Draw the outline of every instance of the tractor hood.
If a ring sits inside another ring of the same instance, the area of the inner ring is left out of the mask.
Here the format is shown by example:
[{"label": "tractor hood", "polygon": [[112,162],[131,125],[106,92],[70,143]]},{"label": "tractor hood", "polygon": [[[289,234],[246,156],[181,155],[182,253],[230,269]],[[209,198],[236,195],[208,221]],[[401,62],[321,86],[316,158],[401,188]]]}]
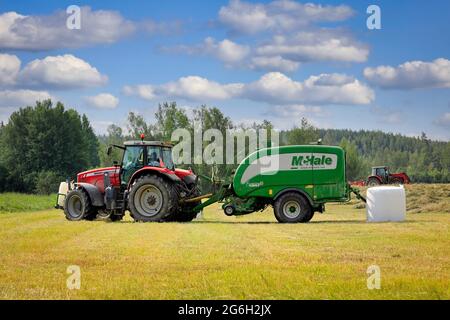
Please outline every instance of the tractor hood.
[{"label": "tractor hood", "polygon": [[100,168],[86,171],[82,172],[77,175],[77,183],[87,183],[95,185],[99,188],[103,190],[104,184],[104,177],[105,173],[109,174],[112,185],[119,185],[119,175],[120,167],[108,167],[104,168]]}]

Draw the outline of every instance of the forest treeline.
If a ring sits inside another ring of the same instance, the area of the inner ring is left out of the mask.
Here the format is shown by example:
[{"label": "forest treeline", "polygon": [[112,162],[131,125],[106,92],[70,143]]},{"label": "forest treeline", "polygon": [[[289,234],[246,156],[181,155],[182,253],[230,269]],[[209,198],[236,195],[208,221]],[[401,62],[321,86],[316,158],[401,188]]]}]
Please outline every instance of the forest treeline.
[{"label": "forest treeline", "polygon": [[[66,109],[61,102],[54,104],[49,100],[28,107],[22,108],[12,114],[7,124],[0,124],[0,191],[11,191],[45,193],[55,192],[59,181],[75,177],[77,172],[100,166],[110,166],[113,162],[121,160],[120,150],[116,150],[109,157],[106,153],[107,146],[111,144],[119,145],[128,140],[137,140],[143,132],[147,140],[170,141],[174,129],[182,128],[194,132],[193,123],[201,124],[204,131],[211,128],[218,129],[225,135],[225,131],[231,129],[273,129],[271,122],[266,120],[243,126],[235,123],[216,107],[200,106],[189,113],[174,102],[160,104],[155,114],[155,121],[147,122],[142,116],[132,112],[128,114],[126,129],[113,124],[108,127],[106,134],[96,136],[87,116],[81,115],[73,109]],[[280,145],[297,144],[307,144],[322,139],[322,144],[343,146],[347,153],[347,174],[349,180],[364,179],[369,174],[371,166],[382,165],[390,166],[391,172],[406,172],[414,182],[450,183],[450,142],[431,141],[424,132],[420,137],[411,137],[379,131],[357,131],[337,129],[318,129],[303,117],[294,128],[279,132]],[[229,177],[236,165],[223,165],[216,165],[214,174],[221,178]],[[206,164],[181,165],[192,168],[195,172],[211,176],[211,166]],[[207,188],[208,182],[203,182],[203,189]],[[203,148],[211,142],[203,141]]]}]

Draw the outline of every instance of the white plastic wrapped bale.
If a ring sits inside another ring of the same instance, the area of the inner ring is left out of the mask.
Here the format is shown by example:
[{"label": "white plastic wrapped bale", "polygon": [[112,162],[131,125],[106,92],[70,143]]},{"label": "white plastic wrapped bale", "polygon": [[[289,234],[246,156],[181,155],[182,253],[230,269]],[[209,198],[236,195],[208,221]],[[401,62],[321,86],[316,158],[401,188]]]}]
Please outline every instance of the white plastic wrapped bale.
[{"label": "white plastic wrapped bale", "polygon": [[398,187],[390,186],[381,186],[379,187],[373,187],[368,189],[366,198],[367,200],[366,206],[367,214],[367,222],[373,222],[398,221],[404,221],[406,214],[406,200],[405,191],[403,186]]}]

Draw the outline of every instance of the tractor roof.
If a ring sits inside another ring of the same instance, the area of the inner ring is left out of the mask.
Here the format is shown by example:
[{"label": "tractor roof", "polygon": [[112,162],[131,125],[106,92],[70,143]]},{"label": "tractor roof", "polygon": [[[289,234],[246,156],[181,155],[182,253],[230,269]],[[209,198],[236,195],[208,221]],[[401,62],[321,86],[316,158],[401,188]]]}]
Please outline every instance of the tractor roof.
[{"label": "tractor roof", "polygon": [[173,147],[173,145],[171,143],[158,141],[127,141],[123,143],[126,146],[152,146],[169,147]]}]

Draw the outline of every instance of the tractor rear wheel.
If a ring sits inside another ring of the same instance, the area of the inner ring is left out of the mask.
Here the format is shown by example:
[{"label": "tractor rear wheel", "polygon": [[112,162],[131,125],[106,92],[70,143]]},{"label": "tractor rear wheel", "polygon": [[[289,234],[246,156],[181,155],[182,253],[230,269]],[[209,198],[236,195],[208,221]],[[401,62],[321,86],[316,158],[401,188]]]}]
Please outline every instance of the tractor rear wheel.
[{"label": "tractor rear wheel", "polygon": [[146,175],[148,176],[143,176],[136,181],[131,188],[129,199],[129,204],[131,213],[134,220],[140,222],[160,222],[164,220],[177,212],[178,197],[172,185],[161,177],[154,175]]},{"label": "tractor rear wheel", "polygon": [[403,179],[399,178],[394,178],[391,180],[391,184],[398,185],[403,185],[404,183]]},{"label": "tractor rear wheel", "polygon": [[282,223],[304,223],[309,222],[312,218],[314,214],[313,210],[308,202],[305,197],[295,192],[290,192],[283,195],[276,200],[274,204],[274,210],[275,216],[278,221]]},{"label": "tractor rear wheel", "polygon": [[91,207],[89,198],[87,194],[81,189],[76,189],[69,192],[66,197],[64,205],[64,212],[67,219],[71,221],[79,221],[87,218],[91,216]]},{"label": "tractor rear wheel", "polygon": [[369,178],[367,185],[370,187],[380,186],[379,185],[381,184],[379,180],[375,178]]},{"label": "tractor rear wheel", "polygon": [[177,222],[190,222],[196,218],[198,214],[198,212],[185,212],[181,211],[176,215],[172,221]]}]

